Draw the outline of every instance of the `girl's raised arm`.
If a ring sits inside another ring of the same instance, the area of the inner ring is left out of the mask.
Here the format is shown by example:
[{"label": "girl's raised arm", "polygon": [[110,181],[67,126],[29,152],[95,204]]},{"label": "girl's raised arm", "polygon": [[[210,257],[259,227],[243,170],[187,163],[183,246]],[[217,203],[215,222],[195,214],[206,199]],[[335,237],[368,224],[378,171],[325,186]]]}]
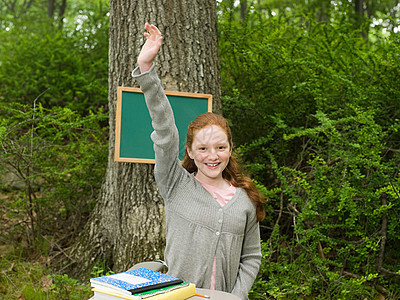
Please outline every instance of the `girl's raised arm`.
[{"label": "girl's raised arm", "polygon": [[161,33],[158,28],[154,25],[146,22],[145,25],[145,29],[148,31],[144,33],[146,40],[137,59],[137,62],[141,73],[148,71],[151,67],[156,56],[161,46],[163,37],[162,38]]}]

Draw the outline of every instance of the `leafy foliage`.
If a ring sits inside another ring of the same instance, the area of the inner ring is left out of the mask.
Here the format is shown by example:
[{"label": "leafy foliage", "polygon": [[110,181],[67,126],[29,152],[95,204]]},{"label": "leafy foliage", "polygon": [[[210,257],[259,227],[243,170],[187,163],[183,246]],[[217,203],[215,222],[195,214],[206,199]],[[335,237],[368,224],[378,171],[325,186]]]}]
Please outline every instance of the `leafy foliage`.
[{"label": "leafy foliage", "polygon": [[5,266],[0,276],[0,298],[9,299],[23,298],[30,299],[88,299],[91,287],[79,283],[65,274],[50,274],[64,269],[50,270],[55,261],[63,261],[65,250],[72,243],[86,222],[100,188],[106,166],[108,147],[107,105],[108,69],[108,7],[105,1],[68,1],[68,9],[64,19],[59,19],[56,14],[48,16],[46,2],[11,1],[0,8],[0,118],[0,201],[2,224],[0,231],[0,264]]},{"label": "leafy foliage", "polygon": [[[38,252],[47,251],[56,245],[59,250],[71,241],[85,222],[101,183],[107,156],[107,115],[105,111],[107,96],[108,10],[103,1],[89,2],[73,1],[63,20],[50,17],[45,3],[30,3],[15,1],[2,7],[0,23],[0,54],[0,142],[3,150],[0,155],[1,187],[8,197],[4,200],[8,230],[7,242],[18,242],[22,239],[29,249],[37,248]],[[68,227],[68,238],[62,237]]]},{"label": "leafy foliage", "polygon": [[0,48],[1,57],[0,62],[0,97],[3,101],[30,104],[39,95],[44,93],[41,100],[45,107],[58,106],[68,107],[83,114],[88,110],[103,107],[107,104],[108,83],[108,64],[107,60],[108,42],[108,17],[106,8],[100,8],[96,15],[90,14],[78,22],[66,22],[65,29],[61,30],[54,25],[54,21],[47,18],[43,13],[35,11],[35,14],[26,14],[23,18],[13,17],[8,22],[4,22],[0,32],[1,43]]},{"label": "leafy foliage", "polygon": [[372,297],[379,292],[395,299],[400,290],[398,256],[397,249],[400,243],[398,213],[400,202],[398,170],[399,166],[399,85],[399,42],[396,35],[375,35],[373,43],[367,43],[349,22],[316,22],[314,18],[303,15],[280,16],[276,18],[262,16],[256,11],[245,20],[235,21],[230,10],[225,10],[225,16],[220,19],[220,43],[224,96],[224,114],[230,121],[238,152],[246,164],[247,168],[269,199],[267,206],[268,215],[263,225],[263,261],[259,276],[251,295],[252,299],[310,297],[314,299],[357,299],[361,297]]},{"label": "leafy foliage", "polygon": [[[45,109],[40,103],[32,108],[23,104],[1,104],[0,116],[2,116],[0,142],[3,152],[0,158],[0,166],[3,171],[3,180],[2,189],[13,191],[14,202],[4,201],[8,218],[20,221],[8,230],[8,244],[17,241],[25,233],[25,241],[31,249],[46,249],[52,243],[46,240],[47,234],[55,238],[58,232],[61,240],[57,243],[67,243],[74,234],[76,235],[84,224],[93,204],[103,178],[107,156],[107,127],[103,128],[101,124],[106,119],[106,115],[101,111],[83,117],[67,108]],[[65,235],[67,226],[69,239]],[[44,242],[47,247],[39,247]]]}]

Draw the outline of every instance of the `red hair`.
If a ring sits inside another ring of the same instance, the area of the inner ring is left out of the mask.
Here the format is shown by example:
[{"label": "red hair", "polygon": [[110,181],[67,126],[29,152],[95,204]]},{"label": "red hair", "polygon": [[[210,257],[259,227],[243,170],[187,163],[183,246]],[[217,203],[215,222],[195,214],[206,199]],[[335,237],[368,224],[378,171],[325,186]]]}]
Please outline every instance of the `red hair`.
[{"label": "red hair", "polygon": [[[234,155],[232,154],[227,165],[222,174],[223,178],[229,181],[233,186],[243,188],[256,207],[257,220],[262,221],[265,217],[265,210],[264,206],[265,200],[263,196],[250,178],[244,174]],[[191,149],[194,137],[197,131],[206,127],[213,125],[218,126],[226,133],[231,150],[233,147],[233,143],[231,131],[227,120],[223,117],[214,113],[208,112],[200,115],[189,124],[186,141],[186,149]],[[192,173],[197,171],[197,167],[193,159],[190,158],[186,150],[182,163],[183,167],[189,172]]]}]

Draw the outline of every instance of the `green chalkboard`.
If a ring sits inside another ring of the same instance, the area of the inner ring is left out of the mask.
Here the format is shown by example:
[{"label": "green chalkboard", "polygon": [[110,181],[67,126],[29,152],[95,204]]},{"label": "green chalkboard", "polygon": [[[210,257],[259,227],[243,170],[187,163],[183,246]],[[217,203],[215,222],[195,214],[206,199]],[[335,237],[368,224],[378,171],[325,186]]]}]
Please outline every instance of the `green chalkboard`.
[{"label": "green chalkboard", "polygon": [[[149,163],[154,163],[155,156],[153,147],[153,143],[150,137],[153,130],[150,116],[145,101],[143,94],[139,88],[118,87],[117,94],[116,128],[115,135],[115,161],[122,162]],[[179,157],[182,161],[185,151],[185,142],[187,130],[189,123],[199,115],[212,110],[212,95],[205,94],[165,91],[174,113],[176,125],[179,132],[180,148]]]}]

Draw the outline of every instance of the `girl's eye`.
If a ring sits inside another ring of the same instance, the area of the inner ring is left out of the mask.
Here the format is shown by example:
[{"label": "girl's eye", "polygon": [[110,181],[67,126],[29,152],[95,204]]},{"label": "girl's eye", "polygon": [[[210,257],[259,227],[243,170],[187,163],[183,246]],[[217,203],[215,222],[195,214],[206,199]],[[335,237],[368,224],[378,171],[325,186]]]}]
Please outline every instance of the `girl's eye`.
[{"label": "girl's eye", "polygon": [[200,152],[201,151],[205,151],[207,149],[204,147],[199,147]]}]

